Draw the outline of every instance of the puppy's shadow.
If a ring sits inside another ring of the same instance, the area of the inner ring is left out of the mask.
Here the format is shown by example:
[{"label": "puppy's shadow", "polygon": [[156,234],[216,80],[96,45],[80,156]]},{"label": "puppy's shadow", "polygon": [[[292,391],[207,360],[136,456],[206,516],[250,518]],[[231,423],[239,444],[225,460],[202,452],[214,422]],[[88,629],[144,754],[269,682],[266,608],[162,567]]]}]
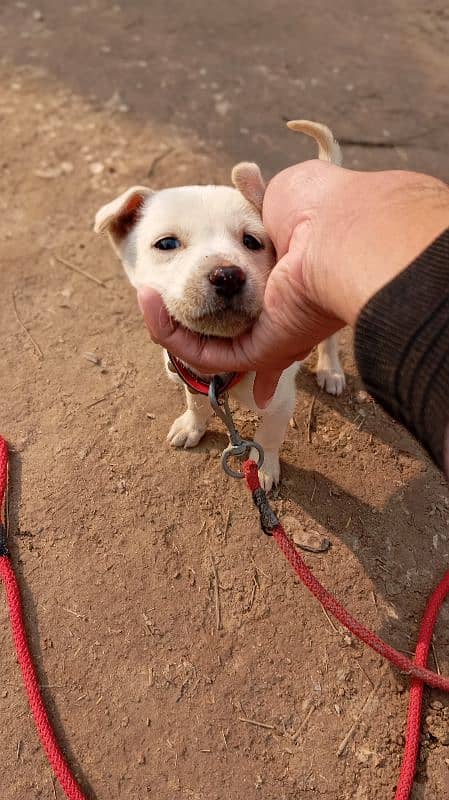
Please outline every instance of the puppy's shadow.
[{"label": "puppy's shadow", "polygon": [[[311,364],[305,363],[301,368],[296,377],[296,383],[297,393],[300,398],[306,396],[310,403],[316,396],[315,411],[315,417],[319,414],[320,410],[335,412],[342,418],[342,423],[346,422],[357,423],[366,433],[371,434],[377,439],[393,447],[397,450],[415,457],[420,457],[422,451],[418,443],[412,437],[405,433],[403,428],[387,415],[365,392],[362,381],[357,374],[345,373],[347,385],[342,394],[337,397],[326,392],[317,385],[316,377]],[[367,399],[363,402],[358,402],[357,397],[360,391],[365,393]]]},{"label": "puppy's shadow", "polygon": [[[43,657],[40,638],[38,633],[39,625],[33,593],[25,578],[17,540],[23,537],[31,537],[34,533],[20,530],[19,518],[22,484],[22,464],[20,456],[16,451],[10,449],[9,458],[8,493],[7,498],[7,542],[15,575],[19,585],[22,601],[24,622],[26,629],[29,647],[40,687],[45,687],[51,683],[43,666]],[[98,800],[68,741],[55,698],[46,691],[41,689],[46,710],[56,736],[57,740],[83,791],[90,800]],[[21,674],[18,670],[13,678],[18,685],[21,681]]]},{"label": "puppy's shadow", "polygon": [[209,454],[217,449],[221,453],[229,444],[229,437],[223,432],[208,429],[206,433],[192,451],[205,454]]},{"label": "puppy's shadow", "polygon": [[[384,622],[379,633],[397,648],[412,652],[417,632],[416,619],[420,618],[428,595],[441,575],[443,555],[433,548],[430,535],[426,537],[426,510],[435,504],[435,488],[429,485],[428,474],[423,473],[393,491],[381,509],[345,490],[338,484],[318,471],[304,469],[286,462],[281,458],[282,483],[272,496],[275,506],[277,498],[288,501],[294,506],[291,513],[300,520],[304,515],[323,528],[337,547],[339,541],[352,551],[373,584],[375,597],[382,598],[394,612],[391,616],[384,615]],[[361,408],[367,412],[362,418],[364,432],[395,448],[398,452],[422,459],[422,452],[418,443],[370,401],[358,403],[352,398],[353,387],[343,396],[335,398],[319,390],[312,373],[303,370],[298,379],[299,390],[311,398],[317,394],[316,410],[319,424],[320,408],[332,410],[353,424]],[[220,452],[229,444],[227,435],[216,427],[208,431],[196,449],[201,453]],[[255,428],[253,419],[245,419],[244,409],[233,418],[241,435],[250,438],[254,436]],[[439,632],[438,639],[442,645],[446,638]],[[350,608],[352,602],[349,597],[344,599]],[[351,380],[357,389],[357,378]]]}]

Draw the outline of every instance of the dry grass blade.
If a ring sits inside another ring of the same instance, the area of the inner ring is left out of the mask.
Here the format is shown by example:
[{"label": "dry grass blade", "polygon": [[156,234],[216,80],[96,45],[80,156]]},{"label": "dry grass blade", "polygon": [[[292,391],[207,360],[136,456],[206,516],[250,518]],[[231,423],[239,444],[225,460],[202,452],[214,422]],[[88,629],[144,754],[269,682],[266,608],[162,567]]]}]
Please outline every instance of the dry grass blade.
[{"label": "dry grass blade", "polygon": [[157,166],[167,157],[174,151],[174,147],[170,147],[166,149],[161,153],[157,154],[153,159],[148,168],[147,177],[149,178],[153,177]]},{"label": "dry grass blade", "polygon": [[307,713],[296,732],[291,736],[292,741],[296,742],[302,732],[306,726],[309,720],[313,713],[316,709],[316,705],[312,704]]},{"label": "dry grass blade", "polygon": [[12,300],[14,312],[17,320],[19,324],[22,328],[32,343],[35,351],[41,361],[44,357],[43,353],[40,347],[35,340],[25,325],[19,315],[16,302],[16,293],[14,290],[12,293]]},{"label": "dry grass blade", "polygon": [[316,401],[317,395],[315,394],[312,399],[309,409],[307,428],[307,440],[310,445],[311,442],[311,438],[313,418],[313,414]]},{"label": "dry grass blade", "polygon": [[352,738],[364,715],[366,710],[378,689],[382,681],[388,665],[384,663],[379,678],[375,685],[370,692],[364,702],[357,717],[352,724],[339,746],[336,756],[341,757],[345,751],[347,746]]},{"label": "dry grass blade", "polygon": [[217,569],[212,554],[211,558],[214,580],[214,589],[215,607],[216,629],[220,630],[222,626],[221,615],[221,610],[219,590],[219,582]]},{"label": "dry grass blade", "polygon": [[260,722],[256,720],[240,717],[239,716],[239,721],[253,726],[258,727],[269,730],[275,730],[275,726],[267,723]]},{"label": "dry grass blade", "polygon": [[434,643],[432,640],[431,644],[431,648],[435,664],[435,667],[438,675],[441,675],[441,671]]},{"label": "dry grass blade", "polygon": [[94,276],[90,273],[72,264],[63,258],[55,255],[55,259],[61,264],[72,271],[73,271],[91,281],[95,283],[103,288],[107,288],[106,284],[101,280]]}]

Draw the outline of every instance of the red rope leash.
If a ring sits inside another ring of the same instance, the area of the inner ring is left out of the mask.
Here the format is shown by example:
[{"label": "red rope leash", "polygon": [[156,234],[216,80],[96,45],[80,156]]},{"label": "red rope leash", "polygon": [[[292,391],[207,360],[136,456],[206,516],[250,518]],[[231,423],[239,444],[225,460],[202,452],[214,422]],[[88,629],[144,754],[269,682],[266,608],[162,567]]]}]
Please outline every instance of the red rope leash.
[{"label": "red rope leash", "polygon": [[[449,591],[449,570],[429,599],[421,625],[414,660],[409,659],[384,642],[376,635],[352,617],[341,605],[316,579],[286,534],[282,526],[273,513],[259,482],[257,466],[254,461],[246,461],[243,467],[247,485],[258,508],[264,530],[269,531],[301,580],[327,611],[337,618],[348,630],[397,667],[412,676],[405,750],[395,800],[408,800],[412,789],[419,746],[420,721],[424,683],[449,692],[449,679],[440,676],[426,668],[433,629],[442,603]],[[0,575],[5,586],[15,647],[35,724],[50,764],[68,800],[87,800],[72,773],[58,744],[43,703],[35,670],[28,647],[22,611],[20,593],[7,551],[3,525],[0,518]],[[5,496],[7,479],[8,451],[6,441],[0,435],[0,510]]]},{"label": "red rope leash", "polygon": [[[17,656],[21,669],[29,703],[36,727],[49,762],[68,800],[87,800],[86,796],[81,790],[68,765],[58,744],[45,708],[43,702],[37,677],[28,646],[22,610],[20,593],[16,578],[13,571],[2,531],[0,529],[0,575],[5,587],[6,594],[14,643]],[[5,441],[0,435],[0,511],[5,494],[7,479],[8,449]],[[0,528],[3,528],[0,516]]]},{"label": "red rope leash", "polygon": [[[326,610],[334,616],[345,628],[402,671],[408,673],[413,677],[410,694],[406,735],[406,742],[399,780],[395,795],[395,800],[408,800],[412,789],[419,747],[421,709],[424,683],[449,693],[449,680],[426,668],[427,660],[434,626],[442,603],[449,592],[449,570],[445,575],[429,599],[421,625],[415,655],[413,661],[384,642],[376,635],[355,619],[317,580],[289,538],[280,522],[275,517],[268,529],[262,521],[265,531],[271,533],[277,544],[300,579]],[[243,466],[246,483],[252,494],[262,519],[270,512],[269,504],[259,482],[257,465],[249,459]]]}]

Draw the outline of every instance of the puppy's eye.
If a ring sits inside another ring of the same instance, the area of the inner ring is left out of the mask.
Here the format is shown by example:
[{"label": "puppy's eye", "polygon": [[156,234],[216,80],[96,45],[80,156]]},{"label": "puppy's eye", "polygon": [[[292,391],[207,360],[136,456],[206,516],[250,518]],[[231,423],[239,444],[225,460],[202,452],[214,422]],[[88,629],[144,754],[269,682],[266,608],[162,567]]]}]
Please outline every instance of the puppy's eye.
[{"label": "puppy's eye", "polygon": [[156,248],[164,251],[173,250],[181,247],[181,241],[175,237],[164,237],[157,241],[153,246]]},{"label": "puppy's eye", "polygon": [[243,243],[246,248],[250,250],[255,251],[263,249],[263,243],[250,234],[243,234]]}]

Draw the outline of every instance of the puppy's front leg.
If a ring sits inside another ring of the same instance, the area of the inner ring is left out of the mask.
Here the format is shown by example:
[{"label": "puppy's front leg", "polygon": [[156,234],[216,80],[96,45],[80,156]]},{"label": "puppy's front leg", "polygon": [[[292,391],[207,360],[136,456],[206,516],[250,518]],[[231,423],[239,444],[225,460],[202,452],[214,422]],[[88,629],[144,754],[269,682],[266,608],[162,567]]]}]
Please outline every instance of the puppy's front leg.
[{"label": "puppy's front leg", "polygon": [[[295,376],[298,368],[295,363],[283,373],[275,394],[272,400],[265,410],[260,424],[255,433],[255,439],[264,448],[264,462],[259,472],[259,477],[261,485],[267,492],[271,490],[272,486],[279,482],[280,472],[279,451],[284,440],[287,427],[295,406]],[[250,457],[257,461],[257,452],[254,448],[251,452]]]},{"label": "puppy's front leg", "polygon": [[208,423],[212,415],[212,410],[208,397],[203,395],[191,393],[186,387],[185,389],[187,405],[187,410],[175,420],[166,439],[172,446],[177,447],[191,448],[197,445],[205,433],[207,428]]},{"label": "puppy's front leg", "polygon": [[345,387],[346,382],[344,373],[340,362],[338,350],[338,335],[336,333],[318,345],[318,360],[316,370],[316,379],[319,386],[331,394],[340,395]]}]

